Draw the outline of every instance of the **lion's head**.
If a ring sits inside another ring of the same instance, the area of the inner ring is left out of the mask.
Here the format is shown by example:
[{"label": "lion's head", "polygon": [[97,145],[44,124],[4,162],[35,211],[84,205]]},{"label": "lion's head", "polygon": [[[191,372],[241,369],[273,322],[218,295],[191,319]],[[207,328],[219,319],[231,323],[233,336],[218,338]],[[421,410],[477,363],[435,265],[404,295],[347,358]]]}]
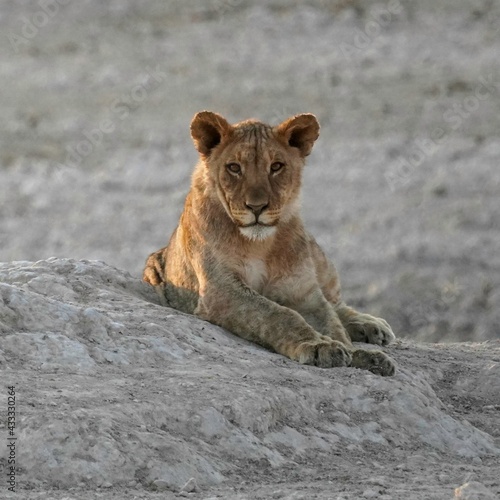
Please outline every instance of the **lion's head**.
[{"label": "lion's head", "polygon": [[249,239],[262,240],[273,234],[277,225],[290,219],[297,212],[302,170],[306,156],[311,152],[314,141],[319,137],[319,124],[313,114],[301,114],[292,117],[275,127],[253,120],[249,120],[233,125],[229,124],[223,117],[213,112],[204,111],[196,114],[191,124],[191,134],[196,147],[207,170],[207,176],[215,194],[231,219],[239,228],[240,232]]}]

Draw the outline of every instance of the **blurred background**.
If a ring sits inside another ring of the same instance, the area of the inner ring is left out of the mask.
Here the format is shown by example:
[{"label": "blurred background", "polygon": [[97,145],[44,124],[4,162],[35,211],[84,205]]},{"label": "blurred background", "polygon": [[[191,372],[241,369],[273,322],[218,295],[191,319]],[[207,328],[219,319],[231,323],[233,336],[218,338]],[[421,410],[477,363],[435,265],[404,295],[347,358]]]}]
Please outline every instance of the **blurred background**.
[{"label": "blurred background", "polygon": [[108,0],[18,0],[0,3],[0,261],[44,259],[51,256],[102,260],[139,277],[147,254],[165,245],[177,223],[197,156],[189,135],[189,122],[196,111],[207,109],[219,112],[232,122],[252,117],[275,124],[298,112],[313,112],[323,127],[305,171],[303,205],[305,222],[341,272],[345,301],[363,310],[386,317],[397,335],[428,341],[475,341],[500,338],[500,3],[493,0],[306,0]]}]

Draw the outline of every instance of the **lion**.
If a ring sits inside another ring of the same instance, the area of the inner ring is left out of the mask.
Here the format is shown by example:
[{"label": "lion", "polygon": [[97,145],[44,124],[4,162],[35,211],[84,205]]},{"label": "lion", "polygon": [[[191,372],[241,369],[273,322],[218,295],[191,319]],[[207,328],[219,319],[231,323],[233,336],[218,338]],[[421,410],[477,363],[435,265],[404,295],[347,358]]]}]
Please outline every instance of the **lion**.
[{"label": "lion", "polygon": [[196,114],[191,123],[191,135],[200,158],[196,166],[180,220],[167,246],[151,254],[146,262],[142,279],[155,287],[163,304],[220,326],[239,336],[300,363],[322,367],[357,367],[384,376],[395,374],[395,362],[381,350],[355,348],[353,342],[387,345],[396,337],[385,320],[358,312],[341,301],[339,277],[335,268],[312,236],[307,232],[301,219],[299,202],[302,173],[306,159],[319,135],[320,126],[314,114],[297,114],[274,127],[255,120],[248,120],[232,125],[221,115],[206,110]]}]

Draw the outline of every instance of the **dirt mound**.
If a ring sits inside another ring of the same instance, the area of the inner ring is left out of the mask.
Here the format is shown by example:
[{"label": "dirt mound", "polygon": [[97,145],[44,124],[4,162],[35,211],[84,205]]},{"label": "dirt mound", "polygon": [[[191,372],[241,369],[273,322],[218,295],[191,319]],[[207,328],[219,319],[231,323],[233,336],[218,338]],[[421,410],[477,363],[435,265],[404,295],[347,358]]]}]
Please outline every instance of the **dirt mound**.
[{"label": "dirt mound", "polygon": [[[347,368],[329,370],[301,365],[248,343],[208,323],[160,306],[152,290],[133,276],[100,262],[51,259],[45,261],[0,264],[0,356],[4,385],[15,387],[17,488],[28,498],[59,498],[57,488],[72,489],[73,498],[131,498],[152,498],[178,491],[193,477],[188,496],[207,498],[211,494],[226,498],[265,498],[277,491],[275,498],[303,498],[289,495],[302,491],[306,498],[367,498],[373,491],[376,498],[450,498],[455,488],[472,478],[489,491],[500,493],[500,487],[493,465],[500,455],[498,417],[500,394],[500,342],[492,341],[483,344],[419,345],[399,341],[387,349],[400,365],[396,377],[382,378],[365,371]],[[255,489],[249,486],[258,476],[260,487]],[[9,457],[3,446],[2,462]]]}]

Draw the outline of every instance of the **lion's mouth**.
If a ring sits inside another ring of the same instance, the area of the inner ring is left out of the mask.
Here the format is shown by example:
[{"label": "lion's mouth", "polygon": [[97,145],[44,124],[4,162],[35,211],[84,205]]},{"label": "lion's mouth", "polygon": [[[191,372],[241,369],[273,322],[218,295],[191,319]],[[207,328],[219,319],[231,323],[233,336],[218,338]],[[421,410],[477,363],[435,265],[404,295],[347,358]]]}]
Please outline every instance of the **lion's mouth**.
[{"label": "lion's mouth", "polygon": [[264,227],[274,227],[275,224],[271,224],[265,223],[259,221],[255,221],[255,222],[247,224],[246,224],[239,226],[243,228],[254,227],[259,227],[257,226]]},{"label": "lion's mouth", "polygon": [[247,238],[251,240],[257,241],[261,241],[266,239],[274,234],[276,230],[276,225],[267,224],[256,222],[254,223],[245,225],[239,227],[239,231]]}]

